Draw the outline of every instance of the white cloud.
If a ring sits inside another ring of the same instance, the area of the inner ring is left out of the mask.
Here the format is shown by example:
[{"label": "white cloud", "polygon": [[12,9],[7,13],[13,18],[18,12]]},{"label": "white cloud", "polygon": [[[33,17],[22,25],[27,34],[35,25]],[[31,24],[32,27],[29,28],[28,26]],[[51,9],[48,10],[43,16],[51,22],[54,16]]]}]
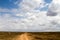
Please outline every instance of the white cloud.
[{"label": "white cloud", "polygon": [[60,15],[60,0],[53,0],[49,7],[48,11],[48,15],[55,16]]},{"label": "white cloud", "polygon": [[57,4],[56,3],[60,4],[60,0],[53,0],[53,3]]},{"label": "white cloud", "polygon": [[[47,16],[46,12],[47,13],[47,11],[40,11],[40,10],[35,10],[35,8],[43,7],[43,6],[46,6],[48,4],[44,5],[44,1],[43,0],[23,0],[21,3],[18,4],[19,7],[18,9],[12,9],[12,10],[8,11],[5,9],[5,11],[3,10],[2,11],[0,10],[1,12],[10,12],[13,13],[15,16],[18,16],[21,17],[21,16],[24,17],[24,18],[21,19],[21,18],[15,18],[15,17],[11,17],[12,14],[10,15],[10,14],[7,15],[7,14],[3,16],[3,18],[2,17],[0,17],[0,30],[12,30],[12,31],[15,31],[17,30],[20,31],[20,29],[23,29],[25,31],[24,29],[28,30],[29,31],[29,30],[34,30],[35,29],[36,31],[39,30],[39,31],[57,31],[60,30],[59,26],[60,27],[59,23],[60,24],[60,18],[59,18],[60,17],[59,15],[56,15],[56,16]],[[54,10],[55,9],[55,6],[54,7],[52,7],[52,2],[51,5],[50,5],[48,10],[49,10],[56,13],[56,12],[55,12],[56,10]],[[48,13],[51,13],[48,11]],[[59,9],[58,9],[59,10]],[[58,12],[57,12],[58,13]],[[22,31],[22,30],[21,30]]]},{"label": "white cloud", "polygon": [[[50,25],[55,27],[51,28],[51,30],[60,30],[60,0],[53,0],[49,7],[47,14],[48,16],[48,20],[50,20],[52,25]],[[56,29],[53,29],[54,28]]]},{"label": "white cloud", "polygon": [[44,3],[44,1],[42,0],[24,0],[19,4],[19,8],[20,6],[22,10],[26,12],[33,11],[35,8],[42,7],[42,6]]}]

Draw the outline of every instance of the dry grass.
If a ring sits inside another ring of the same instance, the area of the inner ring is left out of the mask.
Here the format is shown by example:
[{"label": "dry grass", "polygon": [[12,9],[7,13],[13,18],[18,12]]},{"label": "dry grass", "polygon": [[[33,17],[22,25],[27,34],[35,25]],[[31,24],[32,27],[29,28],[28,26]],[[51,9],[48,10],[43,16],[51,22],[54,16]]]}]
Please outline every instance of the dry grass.
[{"label": "dry grass", "polygon": [[0,32],[0,40],[60,40],[60,32],[40,32],[42,33],[38,32]]}]

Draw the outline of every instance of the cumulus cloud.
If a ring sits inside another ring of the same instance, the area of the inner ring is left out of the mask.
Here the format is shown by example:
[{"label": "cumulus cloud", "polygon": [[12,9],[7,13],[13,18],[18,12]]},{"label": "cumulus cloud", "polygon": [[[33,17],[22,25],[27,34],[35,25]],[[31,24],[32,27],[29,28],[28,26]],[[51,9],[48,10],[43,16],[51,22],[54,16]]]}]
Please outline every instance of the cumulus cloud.
[{"label": "cumulus cloud", "polygon": [[[43,4],[46,3],[42,0],[23,0],[22,2],[18,4],[19,8],[10,10],[9,11],[5,10],[7,9],[3,10],[0,9],[0,12],[8,12],[12,13],[12,14],[8,14],[8,13],[3,16],[0,16],[0,30],[13,31],[22,31],[22,30],[26,31],[24,30],[28,31],[26,30],[30,31],[34,30],[35,31],[59,31],[60,30],[59,26],[60,27],[59,23],[60,25],[60,19],[59,16],[60,18],[59,14],[58,16],[59,12],[60,9],[59,8],[57,9],[58,8],[54,6],[57,5],[58,4],[56,4],[53,2],[51,3],[49,7],[48,11],[49,12],[45,11],[36,10],[36,8],[41,8],[47,5],[48,4]],[[11,16],[13,13],[14,17],[12,16]],[[53,7],[52,5],[53,3],[54,5]],[[60,5],[58,5],[58,6],[59,6]],[[56,11],[57,10],[59,11]],[[50,13],[51,13],[51,14],[50,15]],[[57,14],[56,15],[56,13],[57,13]],[[15,16],[16,16],[16,17],[15,18]]]},{"label": "cumulus cloud", "polygon": [[[60,15],[60,0],[53,0],[49,7],[47,14],[48,17],[49,15],[48,19],[49,17],[49,21],[50,19],[51,21],[52,26],[54,26],[51,30],[53,30],[53,28],[56,28],[57,30],[60,29],[60,25],[59,27],[60,23],[60,20],[59,22],[60,18],[59,19]],[[54,24],[55,25],[53,25],[53,24]]]},{"label": "cumulus cloud", "polygon": [[60,0],[53,0],[49,7],[47,15],[53,16],[57,16],[60,15],[60,1],[59,3]]}]

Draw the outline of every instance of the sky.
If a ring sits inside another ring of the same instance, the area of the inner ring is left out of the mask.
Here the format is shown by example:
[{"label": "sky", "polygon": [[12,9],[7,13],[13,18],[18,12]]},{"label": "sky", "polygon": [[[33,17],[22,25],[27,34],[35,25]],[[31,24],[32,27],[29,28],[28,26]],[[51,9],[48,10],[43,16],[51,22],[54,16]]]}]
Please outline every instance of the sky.
[{"label": "sky", "polygon": [[52,31],[60,31],[60,0],[0,0],[0,31],[20,31],[18,32],[23,31],[31,31],[35,32],[40,31],[38,32]]}]

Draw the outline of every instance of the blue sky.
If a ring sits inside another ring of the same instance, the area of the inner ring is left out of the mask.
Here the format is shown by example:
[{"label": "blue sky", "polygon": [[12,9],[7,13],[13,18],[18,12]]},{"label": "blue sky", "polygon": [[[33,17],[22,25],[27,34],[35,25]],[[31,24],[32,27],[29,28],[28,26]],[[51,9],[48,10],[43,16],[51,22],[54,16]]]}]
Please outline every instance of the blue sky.
[{"label": "blue sky", "polygon": [[[24,30],[25,31],[25,30],[32,31],[33,30],[37,31],[38,29],[39,31],[59,31],[60,30],[60,25],[59,24],[60,24],[60,16],[59,16],[60,14],[59,13],[60,13],[60,10],[59,7],[57,8],[57,7],[54,7],[58,5],[59,6],[60,4],[59,0],[57,1],[57,0],[0,0],[0,30],[4,31],[5,30],[5,31],[11,31],[12,30],[12,31],[19,31],[20,29],[23,29],[21,31]],[[55,16],[52,16],[52,15],[55,15]],[[54,9],[56,9],[55,11]],[[47,15],[49,15],[48,17]],[[54,4],[54,6],[53,5]],[[59,3],[58,3],[59,2]],[[59,5],[58,4],[59,4]],[[58,14],[57,14],[58,13]],[[57,15],[56,14],[57,14]],[[59,14],[59,15],[58,14]],[[58,26],[58,27],[57,27]]]},{"label": "blue sky", "polygon": [[43,0],[47,3],[51,3],[52,0]]},{"label": "blue sky", "polygon": [[[14,2],[19,1],[21,2],[23,0],[0,0],[0,8],[8,8],[9,9],[18,8],[18,5],[16,4],[14,4]],[[47,3],[51,3],[52,0],[43,0]]]},{"label": "blue sky", "polygon": [[18,6],[13,3],[17,1],[18,0],[11,0],[13,1],[5,0],[0,0],[0,7],[3,8],[10,8],[8,9],[14,8],[18,8],[16,7]]},{"label": "blue sky", "polygon": [[19,4],[19,1],[21,2],[23,0],[4,0],[0,0],[0,8],[6,8],[10,9],[14,8],[18,8],[18,5],[16,4],[13,3],[18,1]]}]

